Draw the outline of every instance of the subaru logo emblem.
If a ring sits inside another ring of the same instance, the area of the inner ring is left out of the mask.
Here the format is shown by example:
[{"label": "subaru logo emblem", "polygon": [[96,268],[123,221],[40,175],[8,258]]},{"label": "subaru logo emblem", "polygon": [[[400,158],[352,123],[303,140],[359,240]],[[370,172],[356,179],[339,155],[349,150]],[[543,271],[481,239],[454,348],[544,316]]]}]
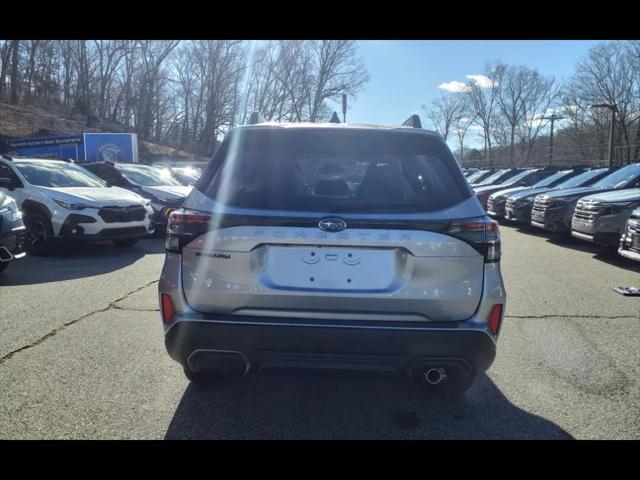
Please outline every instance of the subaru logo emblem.
[{"label": "subaru logo emblem", "polygon": [[347,228],[346,222],[341,219],[331,217],[333,218],[326,218],[321,220],[318,225],[320,229],[329,232],[339,232]]}]

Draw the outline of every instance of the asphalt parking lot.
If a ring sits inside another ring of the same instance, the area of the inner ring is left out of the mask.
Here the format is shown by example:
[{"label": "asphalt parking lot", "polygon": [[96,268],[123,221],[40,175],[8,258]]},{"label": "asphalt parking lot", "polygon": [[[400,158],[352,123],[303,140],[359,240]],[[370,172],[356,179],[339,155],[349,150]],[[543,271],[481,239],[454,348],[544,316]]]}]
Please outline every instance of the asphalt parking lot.
[{"label": "asphalt parking lot", "polygon": [[289,375],[229,379],[207,388],[190,386],[178,365],[165,354],[156,297],[156,288],[164,253],[162,240],[144,240],[129,249],[105,244],[70,247],[51,258],[28,258],[9,267],[0,280],[0,439],[163,439],[200,438],[223,439],[287,439],[308,438],[339,439],[439,439],[443,438],[556,439],[640,439],[640,297],[624,297],[610,290],[616,286],[640,286],[640,267],[617,256],[614,252],[574,240],[503,226],[503,272],[509,297],[496,362],[463,397],[436,395],[415,385],[388,379]]}]

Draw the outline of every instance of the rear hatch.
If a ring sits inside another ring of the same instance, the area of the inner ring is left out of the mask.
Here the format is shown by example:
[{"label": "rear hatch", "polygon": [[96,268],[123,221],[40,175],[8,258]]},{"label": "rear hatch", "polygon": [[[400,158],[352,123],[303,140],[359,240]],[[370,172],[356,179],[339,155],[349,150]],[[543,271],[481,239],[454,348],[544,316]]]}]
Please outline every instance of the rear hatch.
[{"label": "rear hatch", "polygon": [[441,140],[425,133],[338,128],[299,129],[271,127],[236,130],[219,150],[221,169],[209,171],[186,201],[183,209],[211,216],[205,231],[182,245],[183,287],[186,299],[195,310],[210,313],[286,318],[400,321],[456,321],[471,317],[477,308],[482,294],[485,254],[481,246],[485,237],[483,211],[469,189],[451,154]]}]

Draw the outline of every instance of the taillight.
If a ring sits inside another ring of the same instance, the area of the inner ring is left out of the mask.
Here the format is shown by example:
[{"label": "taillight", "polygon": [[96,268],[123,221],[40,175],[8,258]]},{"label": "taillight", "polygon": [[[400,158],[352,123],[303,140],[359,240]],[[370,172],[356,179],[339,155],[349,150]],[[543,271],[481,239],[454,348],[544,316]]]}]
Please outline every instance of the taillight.
[{"label": "taillight", "polygon": [[500,260],[501,252],[499,226],[497,222],[487,217],[481,217],[470,219],[458,220],[451,222],[444,232],[445,233],[465,241],[475,248],[479,252],[484,256],[486,262],[496,262]]},{"label": "taillight", "polygon": [[175,309],[172,302],[171,298],[168,294],[164,293],[161,296],[162,317],[165,324],[169,325],[171,322],[175,313]]},{"label": "taillight", "polygon": [[503,304],[497,304],[492,307],[489,315],[488,324],[491,331],[495,336],[499,332],[502,315]]},{"label": "taillight", "polygon": [[179,253],[182,251],[182,247],[195,238],[205,233],[210,230],[211,215],[206,213],[190,210],[180,209],[172,212],[169,217],[167,226],[166,243],[166,250],[170,252]]}]

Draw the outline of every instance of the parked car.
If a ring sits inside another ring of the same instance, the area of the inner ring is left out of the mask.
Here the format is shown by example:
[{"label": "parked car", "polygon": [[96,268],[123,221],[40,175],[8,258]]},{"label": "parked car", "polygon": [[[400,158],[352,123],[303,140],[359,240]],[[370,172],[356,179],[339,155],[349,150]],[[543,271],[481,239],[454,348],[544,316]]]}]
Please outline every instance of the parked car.
[{"label": "parked car", "polygon": [[576,204],[580,198],[590,195],[612,191],[640,187],[640,163],[633,163],[611,173],[589,187],[582,187],[550,192],[536,196],[531,215],[531,225],[554,232],[570,232],[572,219]]},{"label": "parked car", "polygon": [[202,174],[202,170],[195,167],[188,166],[186,167],[170,167],[169,170],[171,175],[183,185],[187,186],[191,186],[195,185]]},{"label": "parked car", "polygon": [[[26,255],[24,248],[25,227],[22,218],[21,212],[13,198],[0,191],[0,273],[4,271],[12,261],[22,258]],[[0,178],[0,188],[5,188],[10,185],[6,178]]]},{"label": "parked car", "polygon": [[557,170],[542,168],[534,168],[520,171],[517,174],[510,177],[503,183],[495,185],[491,185],[474,187],[474,189],[476,196],[484,208],[487,208],[488,198],[494,193],[511,188],[527,186],[531,186],[555,172]]},{"label": "parked car", "polygon": [[180,209],[170,215],[166,240],[167,253],[159,285],[159,301],[167,351],[184,369],[187,378],[195,382],[206,381],[206,372],[245,374],[280,368],[335,368],[387,372],[466,389],[476,375],[488,369],[494,358],[506,297],[500,270],[500,242],[498,224],[486,216],[440,135],[419,128],[313,124],[261,124],[234,128],[224,139],[205,174]]},{"label": "parked car", "polygon": [[576,238],[606,246],[617,248],[620,242],[620,238],[625,229],[627,221],[634,209],[640,205],[640,188],[619,190],[583,197],[578,201],[573,215],[571,235]]},{"label": "parked car", "polygon": [[507,179],[523,171],[523,169],[515,168],[509,168],[505,169],[499,169],[494,172],[490,175],[485,178],[481,181],[474,181],[469,183],[473,189],[478,187],[482,187],[492,185],[496,185],[504,183]]},{"label": "parked car", "polygon": [[72,163],[58,160],[12,158],[3,156],[0,161],[1,190],[12,195],[23,213],[26,230],[26,249],[37,256],[49,254],[54,238],[90,241],[111,240],[118,246],[132,246],[142,237],[153,231],[150,218],[153,212],[148,201],[134,193],[117,187],[108,187],[106,183],[88,171]]},{"label": "parked car", "polygon": [[501,190],[489,195],[486,208],[489,215],[495,218],[504,217],[507,197],[511,194],[528,190],[548,187],[552,188],[573,176],[583,171],[583,169],[577,168],[576,169],[554,170],[548,170],[549,174],[546,178],[543,178],[534,184],[530,185],[520,185]]},{"label": "parked car", "polygon": [[529,224],[531,220],[531,213],[535,197],[541,194],[553,191],[558,191],[565,189],[588,186],[591,185],[612,172],[612,169],[606,168],[598,168],[585,171],[562,182],[554,187],[536,187],[509,194],[506,200],[505,209],[505,219],[510,221]]},{"label": "parked car", "polygon": [[153,211],[152,221],[154,229],[161,232],[165,230],[168,216],[172,211],[180,207],[185,198],[191,192],[191,187],[183,185],[169,173],[165,173],[159,168],[145,165],[126,163],[96,162],[82,165],[85,168],[112,185],[127,189],[149,200]]},{"label": "parked car", "polygon": [[640,261],[640,208],[636,208],[631,214],[627,222],[625,230],[621,236],[618,250],[618,254],[626,258],[637,261]]},{"label": "parked car", "polygon": [[497,171],[497,169],[492,168],[490,169],[483,169],[468,176],[467,180],[470,185],[475,183],[479,183],[481,182]]}]

